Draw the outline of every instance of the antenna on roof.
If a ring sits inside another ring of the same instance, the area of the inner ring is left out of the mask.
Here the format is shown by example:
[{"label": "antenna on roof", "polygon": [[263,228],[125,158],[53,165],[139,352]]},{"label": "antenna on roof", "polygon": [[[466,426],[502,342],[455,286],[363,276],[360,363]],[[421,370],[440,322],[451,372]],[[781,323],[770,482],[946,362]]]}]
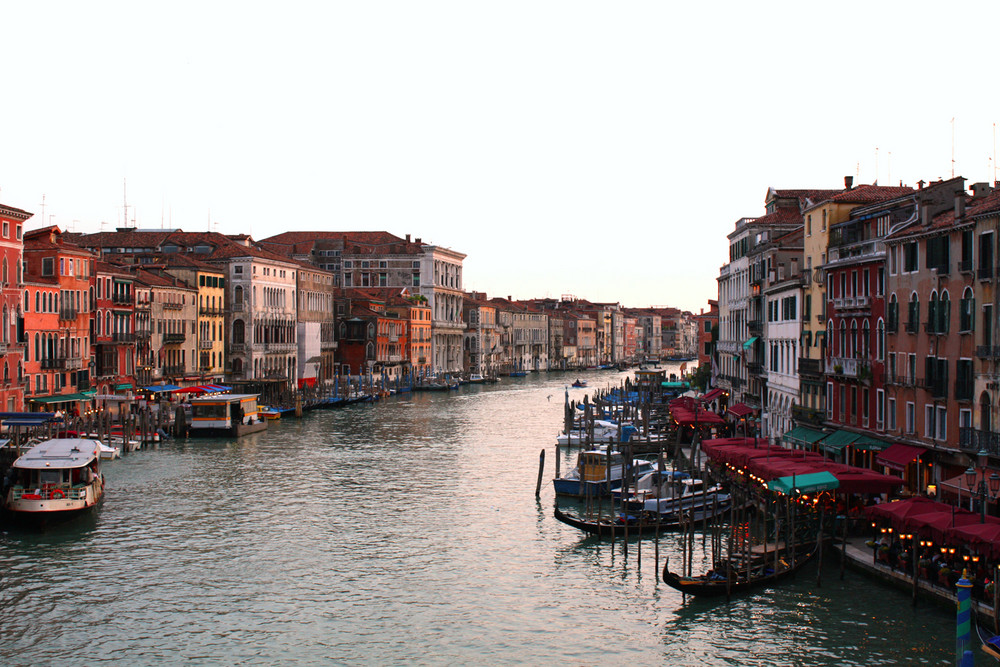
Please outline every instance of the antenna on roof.
[{"label": "antenna on roof", "polygon": [[128,224],[128,215],[127,192],[127,179],[123,178],[123,211],[122,226],[127,228]]},{"label": "antenna on roof", "polygon": [[879,149],[876,145],[875,150],[875,168],[876,172],[875,177],[875,185],[878,181],[879,171]]},{"label": "antenna on roof", "polygon": [[44,227],[45,215],[45,205],[46,196],[43,192],[41,205],[41,219]]},{"label": "antenna on roof", "polygon": [[951,177],[954,178],[955,173],[954,169],[955,165],[955,117],[952,117],[951,121],[952,127],[952,144],[951,167]]}]

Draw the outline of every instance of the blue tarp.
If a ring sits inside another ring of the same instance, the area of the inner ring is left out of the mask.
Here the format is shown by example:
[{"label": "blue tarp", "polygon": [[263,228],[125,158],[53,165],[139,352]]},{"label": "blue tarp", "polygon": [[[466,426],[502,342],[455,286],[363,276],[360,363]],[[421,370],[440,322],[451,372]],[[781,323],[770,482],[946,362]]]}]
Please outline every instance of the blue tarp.
[{"label": "blue tarp", "polygon": [[157,385],[142,388],[146,391],[155,393],[160,392],[164,392],[173,391],[179,389],[179,387],[175,385],[167,384]]}]

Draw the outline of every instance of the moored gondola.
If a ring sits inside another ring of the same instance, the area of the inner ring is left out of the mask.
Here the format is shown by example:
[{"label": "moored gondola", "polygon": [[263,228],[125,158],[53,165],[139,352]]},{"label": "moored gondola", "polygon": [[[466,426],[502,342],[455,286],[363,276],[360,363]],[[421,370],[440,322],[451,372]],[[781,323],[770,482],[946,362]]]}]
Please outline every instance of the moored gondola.
[{"label": "moored gondola", "polygon": [[645,512],[624,515],[620,514],[613,518],[605,517],[594,520],[585,519],[567,514],[556,507],[554,513],[555,519],[591,534],[600,536],[617,537],[647,535],[678,530],[685,523],[711,521],[729,511],[731,499],[727,496],[714,505],[708,504],[704,509],[697,508],[686,511],[683,517],[673,514],[663,514],[657,517],[655,513]]},{"label": "moored gondola", "polygon": [[799,544],[794,549],[794,559],[785,549],[779,549],[777,558],[774,551],[764,552],[741,564],[720,563],[707,573],[694,577],[685,577],[669,571],[669,559],[663,564],[662,579],[666,584],[686,594],[698,596],[723,596],[742,593],[751,589],[768,586],[795,573],[810,561],[817,554],[819,547],[816,542]]}]

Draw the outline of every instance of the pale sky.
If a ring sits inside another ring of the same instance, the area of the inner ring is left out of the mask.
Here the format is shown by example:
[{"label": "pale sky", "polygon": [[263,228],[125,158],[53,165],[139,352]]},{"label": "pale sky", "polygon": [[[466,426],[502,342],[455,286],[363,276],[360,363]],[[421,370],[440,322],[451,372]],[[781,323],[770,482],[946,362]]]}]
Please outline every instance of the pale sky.
[{"label": "pale sky", "polygon": [[131,221],[141,228],[173,227],[268,236],[288,230],[384,230],[465,252],[464,288],[521,298],[568,295],[631,306],[670,305],[698,312],[716,294],[718,269],[727,259],[729,234],[737,218],[762,214],[766,188],[839,188],[848,174],[857,183],[908,184],[961,174],[970,182],[994,180],[995,125],[1000,119],[1000,89],[996,81],[998,3],[893,2],[759,3],[383,1],[258,3],[15,2],[0,3],[0,76],[5,100],[0,108],[0,202],[36,213],[28,229],[50,224],[86,233],[122,225],[125,183]]}]

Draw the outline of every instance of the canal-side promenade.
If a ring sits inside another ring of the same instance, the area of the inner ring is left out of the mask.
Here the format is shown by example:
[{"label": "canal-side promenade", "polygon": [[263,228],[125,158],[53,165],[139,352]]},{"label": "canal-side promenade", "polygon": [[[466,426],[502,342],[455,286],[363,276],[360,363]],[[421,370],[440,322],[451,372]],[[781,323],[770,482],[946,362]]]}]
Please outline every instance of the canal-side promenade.
[{"label": "canal-side promenade", "polygon": [[[815,565],[789,584],[724,603],[687,599],[658,581],[652,540],[632,542],[626,558],[621,543],[584,538],[552,517],[551,456],[562,421],[562,397],[574,377],[550,374],[445,393],[409,394],[272,423],[268,431],[238,440],[170,440],[105,465],[109,486],[104,504],[91,519],[42,533],[6,530],[0,537],[2,662],[6,664],[433,664],[600,664],[625,661],[639,665],[937,665],[951,662],[954,613],[923,601],[913,609],[909,596],[849,569],[841,581],[838,561],[827,557],[818,589]],[[568,389],[572,401],[604,385],[618,385],[622,374],[589,373],[589,390]],[[533,498],[539,450],[550,453],[541,498]],[[679,557],[678,537],[669,534],[659,539],[660,556]],[[695,569],[706,563],[696,551]]]}]

